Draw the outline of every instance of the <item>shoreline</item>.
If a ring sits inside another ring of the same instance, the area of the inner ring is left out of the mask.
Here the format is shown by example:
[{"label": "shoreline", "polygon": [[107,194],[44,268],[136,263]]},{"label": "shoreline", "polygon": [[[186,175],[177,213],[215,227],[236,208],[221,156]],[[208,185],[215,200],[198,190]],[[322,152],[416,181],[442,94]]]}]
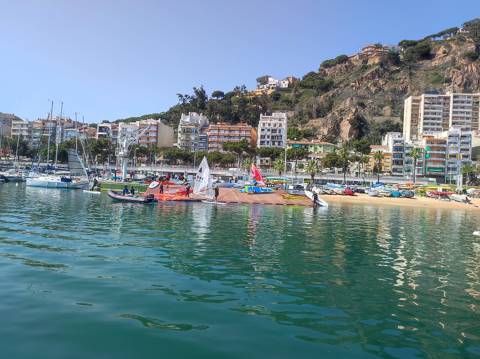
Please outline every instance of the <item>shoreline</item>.
[{"label": "shoreline", "polygon": [[480,207],[475,207],[480,205],[480,199],[472,199],[472,204],[468,204],[451,201],[439,200],[425,197],[405,198],[372,197],[365,194],[357,194],[354,196],[330,195],[321,195],[320,198],[330,204],[352,204],[367,205],[390,206],[412,207],[417,208],[434,209],[467,210],[479,211]]}]

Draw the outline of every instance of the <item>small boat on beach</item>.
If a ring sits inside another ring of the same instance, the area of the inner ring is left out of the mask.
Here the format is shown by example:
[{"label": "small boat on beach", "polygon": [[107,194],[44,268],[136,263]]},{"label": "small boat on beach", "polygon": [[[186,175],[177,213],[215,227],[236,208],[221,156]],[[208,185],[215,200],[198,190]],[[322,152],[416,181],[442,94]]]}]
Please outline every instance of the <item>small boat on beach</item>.
[{"label": "small boat on beach", "polygon": [[109,190],[107,193],[109,197],[117,201],[135,203],[150,203],[154,201],[154,197],[152,195],[142,196],[125,195],[120,191]]},{"label": "small boat on beach", "polygon": [[344,189],[342,194],[346,196],[355,196],[355,194],[353,190],[349,188],[346,188]]},{"label": "small boat on beach", "polygon": [[374,189],[368,189],[370,190],[366,190],[366,194],[371,197],[379,197],[380,195],[379,191],[378,191]]},{"label": "small boat on beach", "polygon": [[461,203],[470,203],[470,200],[469,200],[467,195],[459,194],[452,194],[449,196],[450,200]]},{"label": "small boat on beach", "polygon": [[406,198],[413,198],[415,194],[415,192],[411,190],[402,190],[401,193],[401,197]]}]

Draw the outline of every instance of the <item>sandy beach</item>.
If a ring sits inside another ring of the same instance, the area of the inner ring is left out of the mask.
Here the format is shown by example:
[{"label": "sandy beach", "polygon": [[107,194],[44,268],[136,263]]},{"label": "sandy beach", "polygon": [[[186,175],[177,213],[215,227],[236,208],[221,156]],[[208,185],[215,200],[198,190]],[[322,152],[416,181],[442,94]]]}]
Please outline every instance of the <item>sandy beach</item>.
[{"label": "sandy beach", "polygon": [[365,194],[358,194],[354,196],[328,195],[319,196],[328,203],[351,204],[398,206],[435,209],[450,209],[471,210],[480,211],[480,208],[476,207],[480,205],[480,199],[472,199],[473,204],[466,204],[452,201],[440,200],[425,197],[407,198],[371,197]]},{"label": "sandy beach", "polygon": [[[365,194],[357,194],[354,196],[330,195],[321,195],[320,198],[330,204],[349,204],[410,207],[436,209],[474,210],[479,212],[480,199],[472,199],[473,204],[467,204],[451,201],[439,200],[425,197],[411,198],[372,197]],[[268,205],[289,205],[312,206],[312,202],[305,197],[295,196],[288,196],[285,191],[277,191],[267,194],[248,194],[239,192],[237,189],[230,189],[222,188],[219,197],[219,201],[230,203],[265,204]]]}]

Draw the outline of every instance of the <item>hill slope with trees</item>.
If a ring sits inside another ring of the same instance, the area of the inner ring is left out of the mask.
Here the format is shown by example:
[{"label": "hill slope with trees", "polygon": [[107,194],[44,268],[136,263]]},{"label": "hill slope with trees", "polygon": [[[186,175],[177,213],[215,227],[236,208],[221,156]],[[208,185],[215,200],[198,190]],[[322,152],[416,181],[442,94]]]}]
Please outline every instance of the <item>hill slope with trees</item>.
[{"label": "hill slope with trees", "polygon": [[124,119],[119,121],[133,121],[144,118],[159,118],[174,126],[178,124],[181,113],[192,111],[205,113],[211,121],[225,121],[233,123],[244,121],[254,126],[258,124],[259,114],[279,110],[289,112],[289,138],[314,138],[334,142],[342,142],[354,139],[368,138],[371,143],[379,143],[382,133],[401,130],[403,102],[407,96],[420,94],[426,91],[448,91],[471,92],[480,90],[480,18],[464,23],[461,28],[450,28],[417,40],[402,40],[396,47],[387,47],[381,44],[374,44],[352,56],[342,55],[322,62],[318,70],[309,72],[290,88],[277,90],[269,94],[254,95],[243,85],[226,92],[217,90],[208,95],[203,87],[194,87],[191,94],[177,94],[179,102],[165,112]]}]

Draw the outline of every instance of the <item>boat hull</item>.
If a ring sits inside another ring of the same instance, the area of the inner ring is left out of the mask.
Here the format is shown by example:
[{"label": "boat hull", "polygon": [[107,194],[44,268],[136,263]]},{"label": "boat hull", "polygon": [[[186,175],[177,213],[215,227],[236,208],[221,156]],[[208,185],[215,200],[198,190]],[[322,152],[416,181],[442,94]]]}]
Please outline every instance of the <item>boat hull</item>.
[{"label": "boat hull", "polygon": [[142,204],[150,203],[154,201],[154,197],[152,196],[148,196],[144,197],[140,196],[126,196],[118,192],[110,190],[107,193],[109,197],[117,201],[129,203],[144,203]]},{"label": "boat hull", "polygon": [[85,181],[65,182],[52,180],[39,178],[27,178],[26,185],[30,187],[48,188],[63,189],[87,189],[89,186],[89,182]]}]

